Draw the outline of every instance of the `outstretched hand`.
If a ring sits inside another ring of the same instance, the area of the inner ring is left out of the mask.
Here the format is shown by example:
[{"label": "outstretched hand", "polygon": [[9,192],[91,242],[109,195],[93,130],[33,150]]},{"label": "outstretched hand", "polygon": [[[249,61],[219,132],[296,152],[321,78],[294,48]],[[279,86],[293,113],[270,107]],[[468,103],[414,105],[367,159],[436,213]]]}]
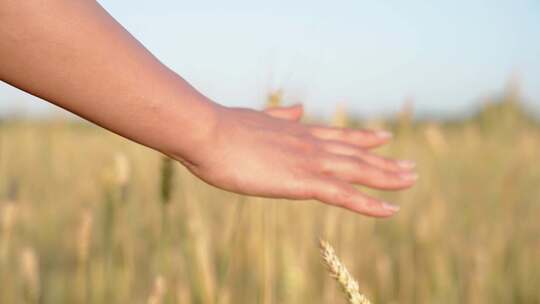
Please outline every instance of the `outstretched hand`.
[{"label": "outstretched hand", "polygon": [[354,184],[386,190],[396,190],[412,186],[417,177],[411,170],[415,164],[386,159],[372,153],[370,149],[387,143],[391,137],[389,133],[324,127],[298,123],[302,110],[301,106],[273,109],[262,112],[244,109],[222,107],[208,99],[158,60],[124,29],[95,1],[48,1],[46,5],[39,1],[14,1],[0,1],[2,24],[0,31],[0,80],[53,103],[120,135],[174,157],[184,164],[196,175],[208,183],[227,190],[250,195],[294,199],[316,199],[329,204],[343,207],[366,215],[383,217],[393,215],[399,208],[365,195],[355,189]]},{"label": "outstretched hand", "polygon": [[299,200],[315,199],[328,204],[345,208],[368,216],[383,217],[391,216],[398,211],[398,207],[368,196],[354,188],[354,184],[385,190],[398,190],[410,187],[416,182],[417,174],[411,171],[414,167],[414,162],[388,159],[373,153],[370,149],[386,144],[393,137],[389,132],[345,129],[298,123],[303,111],[302,105],[284,108],[272,108],[263,112],[247,109],[218,107],[217,122],[205,144],[195,150],[186,157],[177,157],[191,172],[208,183],[223,189],[248,195]]}]

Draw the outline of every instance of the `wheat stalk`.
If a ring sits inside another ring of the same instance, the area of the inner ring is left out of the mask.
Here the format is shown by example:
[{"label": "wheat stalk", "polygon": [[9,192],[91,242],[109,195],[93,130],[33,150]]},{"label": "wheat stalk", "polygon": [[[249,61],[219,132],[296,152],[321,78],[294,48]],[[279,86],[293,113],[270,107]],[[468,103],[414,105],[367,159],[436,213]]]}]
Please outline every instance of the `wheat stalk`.
[{"label": "wheat stalk", "polygon": [[39,263],[39,259],[34,249],[30,247],[27,247],[21,250],[20,257],[20,269],[24,284],[25,297],[27,297],[27,301],[31,303],[39,303],[40,289]]},{"label": "wheat stalk", "polygon": [[173,189],[174,165],[174,163],[172,159],[164,155],[161,160],[160,179],[160,199],[163,206],[165,206],[169,204],[171,198],[171,194]]},{"label": "wheat stalk", "polygon": [[350,304],[371,304],[371,302],[363,295],[359,292],[358,284],[356,281],[350,274],[345,266],[344,266],[336,255],[334,250],[330,244],[326,241],[320,240],[321,255],[329,271],[331,276],[339,283],[342,289],[346,294]]},{"label": "wheat stalk", "polygon": [[9,250],[10,242],[16,221],[17,217],[17,213],[18,209],[16,204],[13,202],[7,202],[0,210],[0,233],[1,231],[0,240],[0,262],[6,261]]},{"label": "wheat stalk", "polygon": [[84,210],[82,216],[82,217],[77,235],[77,249],[78,259],[81,266],[85,266],[88,259],[92,237],[93,217],[92,213],[88,210]]}]

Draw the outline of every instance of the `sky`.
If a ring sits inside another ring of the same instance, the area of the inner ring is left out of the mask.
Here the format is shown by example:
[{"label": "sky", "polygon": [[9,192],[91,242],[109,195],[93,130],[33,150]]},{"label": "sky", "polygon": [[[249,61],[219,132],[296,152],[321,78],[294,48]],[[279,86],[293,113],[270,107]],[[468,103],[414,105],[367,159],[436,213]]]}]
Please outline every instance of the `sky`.
[{"label": "sky", "polygon": [[[100,0],[100,4],[165,64],[215,101],[230,106],[262,107],[266,95],[270,90],[283,89],[287,103],[303,102],[308,113],[330,115],[339,103],[351,112],[363,115],[387,115],[399,112],[405,100],[412,100],[418,113],[448,116],[465,114],[473,110],[488,96],[502,92],[510,78],[518,79],[527,104],[540,109],[540,1],[401,1],[321,0],[272,1],[238,0],[218,1],[200,0],[194,1]],[[0,113],[57,113],[54,107],[0,82]]]}]

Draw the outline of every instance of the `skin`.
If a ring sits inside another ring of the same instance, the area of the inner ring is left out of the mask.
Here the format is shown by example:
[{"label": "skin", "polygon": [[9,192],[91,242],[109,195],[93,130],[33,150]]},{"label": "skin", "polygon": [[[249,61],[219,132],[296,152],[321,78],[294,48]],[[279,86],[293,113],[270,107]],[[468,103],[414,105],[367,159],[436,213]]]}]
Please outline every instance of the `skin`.
[{"label": "skin", "polygon": [[386,217],[393,215],[399,208],[366,195],[355,189],[354,184],[385,190],[398,190],[411,187],[418,176],[412,172],[415,163],[382,158],[370,150],[389,142],[392,134],[382,131],[342,129],[298,123],[304,109],[300,105],[263,111],[224,107],[204,96],[179,76],[161,63],[119,24],[96,1],[82,0],[1,0],[0,5],[0,80],[57,105],[115,133],[168,155],[181,162],[196,176],[214,186],[238,193],[257,196],[300,200],[311,199],[338,206],[369,216]]}]

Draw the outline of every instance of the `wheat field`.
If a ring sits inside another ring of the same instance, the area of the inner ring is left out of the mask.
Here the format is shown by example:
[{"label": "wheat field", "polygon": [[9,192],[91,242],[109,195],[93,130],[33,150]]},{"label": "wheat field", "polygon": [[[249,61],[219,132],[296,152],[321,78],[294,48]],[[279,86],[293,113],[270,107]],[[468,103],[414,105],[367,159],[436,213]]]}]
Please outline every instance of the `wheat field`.
[{"label": "wheat field", "polygon": [[337,285],[327,274],[319,256],[318,241],[321,237],[331,242],[359,284],[359,288],[373,303],[400,304],[426,303],[525,304],[540,303],[540,174],[540,127],[513,98],[503,97],[495,102],[486,103],[477,114],[459,121],[412,121],[410,111],[384,121],[361,121],[339,111],[332,123],[357,127],[385,127],[395,132],[395,141],[381,150],[383,154],[417,160],[420,180],[412,190],[394,193],[372,192],[402,206],[400,213],[390,220],[375,220],[314,202],[291,202],[239,196],[213,188],[195,179],[179,165],[154,152],[86,123],[61,119],[36,120],[8,119],[0,122],[0,303],[251,303],[347,303]]}]

